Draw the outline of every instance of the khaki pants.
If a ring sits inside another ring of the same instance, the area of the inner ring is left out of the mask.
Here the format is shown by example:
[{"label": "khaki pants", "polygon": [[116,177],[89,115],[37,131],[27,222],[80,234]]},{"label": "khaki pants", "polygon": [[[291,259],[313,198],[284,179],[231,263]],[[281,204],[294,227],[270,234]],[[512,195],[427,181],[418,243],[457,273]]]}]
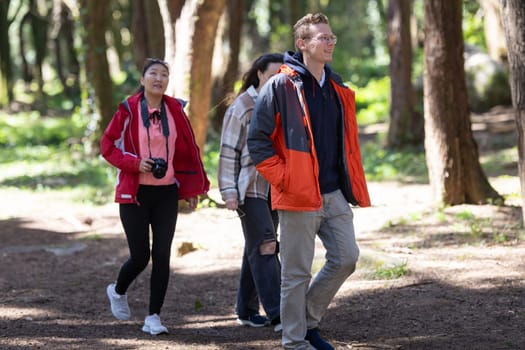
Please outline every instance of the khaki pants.
[{"label": "khaki pants", "polygon": [[[309,343],[304,339],[308,329],[317,327],[329,304],[345,280],[354,272],[359,253],[359,249],[356,243],[353,222],[353,213],[340,190],[323,195],[323,208],[318,211],[279,211],[279,220],[281,228],[281,239],[280,252],[282,268],[281,301],[282,343],[285,349],[311,349]],[[314,255],[316,234],[320,238],[326,250],[326,262],[311,283],[311,269]]]}]

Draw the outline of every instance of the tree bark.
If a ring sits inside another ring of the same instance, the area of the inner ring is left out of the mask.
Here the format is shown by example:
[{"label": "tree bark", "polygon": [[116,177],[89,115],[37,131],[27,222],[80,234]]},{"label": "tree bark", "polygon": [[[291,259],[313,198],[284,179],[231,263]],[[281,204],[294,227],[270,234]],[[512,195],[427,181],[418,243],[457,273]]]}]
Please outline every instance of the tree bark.
[{"label": "tree bark", "polygon": [[109,16],[109,2],[105,1],[100,1],[82,0],[83,16],[83,22],[86,29],[86,71],[87,79],[94,91],[95,111],[100,117],[97,121],[97,126],[94,133],[91,138],[92,152],[97,153],[99,149],[99,141],[101,134],[111,119],[115,109],[113,98],[113,85],[110,75],[107,54],[107,45],[105,35],[108,24]]},{"label": "tree bark", "polygon": [[174,95],[189,101],[189,105],[186,109],[192,125],[198,145],[203,153],[207,135],[208,121],[208,112],[210,107],[212,79],[212,61],[218,23],[226,5],[226,0],[186,0],[182,9],[180,17],[176,24],[176,30],[186,34],[177,37],[176,48],[176,57],[170,76],[176,80]]},{"label": "tree bark", "polygon": [[193,53],[191,62],[190,79],[190,96],[189,115],[192,122],[197,143],[203,153],[207,136],[208,120],[208,114],[211,98],[212,74],[212,60],[216,35],[217,26],[226,4],[226,0],[204,0],[198,7],[197,12],[197,17],[193,39]]},{"label": "tree bark", "polygon": [[414,107],[414,90],[412,84],[412,43],[410,30],[411,10],[411,2],[404,0],[390,0],[388,10],[388,45],[390,56],[390,87],[391,92],[390,115],[390,120],[387,138],[387,148],[401,148],[408,145],[415,144],[421,144],[423,141],[423,126],[422,117],[415,112]]},{"label": "tree bark", "polygon": [[80,102],[80,94],[79,75],[80,69],[76,54],[74,47],[74,27],[71,10],[67,7],[63,0],[54,0],[52,18],[52,28],[50,31],[50,38],[54,44],[54,49],[56,64],[56,68],[57,74],[63,86],[65,95],[76,102]]},{"label": "tree bark", "polygon": [[499,2],[498,0],[479,0],[480,4],[483,9],[484,14],[484,18],[483,22],[486,44],[488,52],[491,58],[500,62],[505,63],[507,58],[507,49],[505,41],[500,39],[506,36],[505,35],[502,25],[502,23]]},{"label": "tree bark", "polygon": [[522,224],[525,224],[525,122],[525,63],[524,59],[525,55],[525,3],[521,0],[501,0],[501,9],[508,51],[508,57],[510,72],[510,81],[513,105],[515,109],[515,117],[517,126],[518,146],[518,172],[520,177],[522,204]]},{"label": "tree bark", "polygon": [[502,202],[502,197],[492,188],[479,163],[478,148],[472,133],[469,112],[464,68],[462,28],[462,7],[461,0],[425,0],[424,5],[425,22],[424,75],[425,146],[429,177],[435,201],[448,205],[454,205],[466,203],[475,204],[483,204],[489,202]]},{"label": "tree bark", "polygon": [[217,103],[216,112],[213,121],[213,126],[215,130],[220,130],[225,112],[228,107],[229,101],[228,96],[234,92],[234,85],[239,76],[239,57],[241,38],[244,10],[244,0],[232,0],[227,3],[228,14],[228,18],[226,31],[228,36],[227,39],[229,49],[228,52],[226,69],[221,80],[219,82],[218,95],[216,99]]},{"label": "tree bark", "polygon": [[133,51],[136,66],[141,70],[146,58],[150,57],[163,59],[165,55],[165,41],[163,23],[158,1],[140,0],[133,0],[132,9],[132,22],[133,44]]},{"label": "tree bark", "polygon": [[35,100],[42,102],[37,102],[38,108],[45,113],[46,107],[44,103],[44,94],[43,87],[44,83],[43,76],[43,64],[44,60],[47,55],[47,41],[48,17],[48,13],[39,13],[37,3],[32,0],[30,2],[31,33],[32,31],[33,44],[35,52],[35,63],[34,72],[38,85],[38,89]]},{"label": "tree bark", "polygon": [[8,105],[13,99],[13,75],[10,56],[11,51],[8,31],[9,27],[8,18],[8,12],[10,0],[0,2],[0,106]]}]

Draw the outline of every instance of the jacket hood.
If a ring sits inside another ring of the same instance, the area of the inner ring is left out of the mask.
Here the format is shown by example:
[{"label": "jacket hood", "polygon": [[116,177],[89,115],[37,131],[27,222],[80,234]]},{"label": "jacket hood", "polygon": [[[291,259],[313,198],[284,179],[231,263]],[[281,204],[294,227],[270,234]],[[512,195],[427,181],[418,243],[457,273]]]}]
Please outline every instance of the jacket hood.
[{"label": "jacket hood", "polygon": [[[284,55],[284,63],[295,70],[295,71],[304,76],[314,78],[313,76],[304,64],[302,52],[287,51]],[[324,70],[326,79],[332,76],[332,71],[329,64],[325,64]]]}]

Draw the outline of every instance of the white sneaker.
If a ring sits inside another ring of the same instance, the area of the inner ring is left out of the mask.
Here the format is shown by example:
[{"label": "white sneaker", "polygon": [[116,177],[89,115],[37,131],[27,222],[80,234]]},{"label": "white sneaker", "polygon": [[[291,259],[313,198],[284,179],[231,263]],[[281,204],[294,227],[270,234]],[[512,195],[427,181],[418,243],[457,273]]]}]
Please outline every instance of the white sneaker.
[{"label": "white sneaker", "polygon": [[106,291],[110,302],[112,314],[114,315],[114,317],[120,320],[129,320],[131,315],[127,299],[127,294],[121,295],[116,292],[115,289],[116,283],[111,283],[113,284],[108,285]]},{"label": "white sneaker", "polygon": [[152,314],[154,315],[150,315],[145,318],[144,326],[142,327],[142,331],[148,333],[152,335],[157,335],[163,333],[168,333],[168,329],[164,326],[161,323],[160,318],[158,314]]}]

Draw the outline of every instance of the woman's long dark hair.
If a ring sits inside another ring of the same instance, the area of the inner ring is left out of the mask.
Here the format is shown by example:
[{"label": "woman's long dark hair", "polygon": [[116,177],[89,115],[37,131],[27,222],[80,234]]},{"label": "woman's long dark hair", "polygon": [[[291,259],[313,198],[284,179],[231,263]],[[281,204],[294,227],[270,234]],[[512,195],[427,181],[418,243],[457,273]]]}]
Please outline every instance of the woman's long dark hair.
[{"label": "woman's long dark hair", "polygon": [[239,95],[245,91],[252,85],[256,88],[258,88],[260,82],[257,73],[259,71],[265,72],[268,67],[269,63],[282,63],[284,58],[283,54],[277,53],[268,53],[270,54],[265,54],[259,57],[253,62],[251,67],[243,76],[242,81],[242,85],[239,91]]}]

